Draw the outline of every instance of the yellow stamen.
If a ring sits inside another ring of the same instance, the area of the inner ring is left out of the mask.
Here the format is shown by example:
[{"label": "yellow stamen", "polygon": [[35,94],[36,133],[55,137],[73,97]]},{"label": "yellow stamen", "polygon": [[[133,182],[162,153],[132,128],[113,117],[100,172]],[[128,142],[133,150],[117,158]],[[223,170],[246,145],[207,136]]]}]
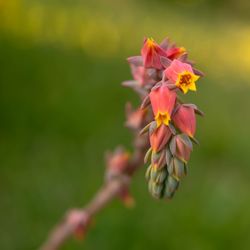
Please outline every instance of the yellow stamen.
[{"label": "yellow stamen", "polygon": [[170,115],[166,112],[161,112],[159,111],[155,117],[155,119],[157,123],[157,127],[158,127],[162,124],[166,124],[164,125],[168,126],[170,119]]},{"label": "yellow stamen", "polygon": [[176,82],[176,86],[178,86],[183,92],[185,95],[188,91],[189,90],[196,91],[196,87],[195,83],[199,78],[200,77],[196,75],[191,72],[187,71],[184,71],[178,75],[178,78]]},{"label": "yellow stamen", "polygon": [[155,42],[153,38],[147,38],[147,41],[146,42],[148,47],[152,47],[151,48],[155,46]]},{"label": "yellow stamen", "polygon": [[186,50],[184,47],[180,47],[179,50],[180,55],[181,54],[187,51]]}]

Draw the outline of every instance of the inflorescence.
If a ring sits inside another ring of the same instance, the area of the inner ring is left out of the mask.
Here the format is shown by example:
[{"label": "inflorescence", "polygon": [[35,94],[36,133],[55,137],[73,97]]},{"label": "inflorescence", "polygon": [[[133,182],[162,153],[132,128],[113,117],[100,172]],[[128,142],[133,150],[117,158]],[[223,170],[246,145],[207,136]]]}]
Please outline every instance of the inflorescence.
[{"label": "inflorescence", "polygon": [[134,80],[124,82],[124,85],[131,87],[141,94],[143,98],[141,107],[135,112],[132,122],[136,123],[140,122],[147,117],[147,125],[142,129],[141,134],[148,133],[149,143],[150,146],[145,156],[145,163],[150,162],[146,172],[146,179],[148,183],[148,189],[152,196],[156,198],[172,198],[179,185],[180,180],[187,174],[188,167],[187,166],[193,146],[193,142],[198,143],[194,136],[196,129],[196,114],[203,115],[196,105],[183,103],[180,99],[180,94],[186,94],[190,91],[197,91],[196,81],[204,74],[192,66],[193,62],[189,61],[186,49],[182,47],[178,47],[174,44],[170,44],[169,39],[164,39],[162,43],[158,44],[151,38],[146,38],[141,51],[141,55],[128,58]]}]

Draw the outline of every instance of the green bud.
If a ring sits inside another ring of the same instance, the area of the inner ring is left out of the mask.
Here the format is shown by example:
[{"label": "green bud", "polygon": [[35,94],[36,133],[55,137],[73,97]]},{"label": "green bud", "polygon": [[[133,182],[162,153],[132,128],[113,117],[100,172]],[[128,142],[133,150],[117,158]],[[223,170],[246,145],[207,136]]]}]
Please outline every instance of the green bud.
[{"label": "green bud", "polygon": [[144,162],[145,164],[148,160],[152,152],[152,148],[150,147],[148,151],[146,153],[144,158]]},{"label": "green bud", "polygon": [[169,165],[170,165],[170,162],[172,158],[172,155],[169,149],[167,148],[165,152],[166,153],[165,158],[166,156],[166,164]]},{"label": "green bud", "polygon": [[151,194],[154,198],[160,199],[162,197],[163,189],[164,185],[155,183],[156,182],[150,181],[149,184],[150,188],[149,186],[149,190]]},{"label": "green bud", "polygon": [[187,174],[186,167],[186,166],[184,162],[175,157],[174,156],[171,160],[169,165],[168,166],[168,171],[169,175],[171,175],[178,180],[185,176]]},{"label": "green bud", "polygon": [[175,192],[178,188],[179,184],[179,181],[174,178],[175,177],[169,176],[168,177],[165,184],[164,195],[165,198],[170,199],[172,198]]},{"label": "green bud", "polygon": [[174,136],[171,140],[169,144],[171,154],[174,155],[176,154],[176,137]]},{"label": "green bud", "polygon": [[173,173],[171,175],[175,177],[175,178],[179,180],[180,179],[186,175],[186,170],[185,163],[177,158],[175,156],[172,161],[173,167]]},{"label": "green bud", "polygon": [[150,180],[151,170],[151,164],[147,169],[145,175],[146,180],[149,181]]},{"label": "green bud", "polygon": [[153,167],[151,167],[151,173],[150,178],[152,181],[156,181],[157,175],[158,177],[158,172],[157,168]]},{"label": "green bud", "polygon": [[161,170],[157,171],[158,172],[155,182],[158,184],[160,184],[164,182],[168,174],[168,173],[166,168],[162,168]]}]

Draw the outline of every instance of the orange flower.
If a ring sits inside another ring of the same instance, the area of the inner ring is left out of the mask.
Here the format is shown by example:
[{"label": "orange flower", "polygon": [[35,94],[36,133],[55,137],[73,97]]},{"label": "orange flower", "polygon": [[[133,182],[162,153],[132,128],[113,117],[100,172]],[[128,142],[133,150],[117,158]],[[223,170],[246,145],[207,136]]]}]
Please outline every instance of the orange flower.
[{"label": "orange flower", "polygon": [[169,48],[167,51],[167,57],[172,60],[177,58],[184,54],[186,51],[187,50],[183,47],[171,47],[173,48]]},{"label": "orange flower", "polygon": [[177,110],[173,115],[173,118],[172,118],[175,125],[181,132],[186,134],[191,137],[195,137],[194,136],[196,129],[196,121],[195,112],[194,108],[183,105],[180,105]]},{"label": "orange flower", "polygon": [[179,159],[186,163],[189,161],[191,152],[192,150],[192,145],[190,141],[188,141],[188,139],[183,136],[182,135],[178,135],[177,137],[176,135],[176,154]]},{"label": "orange flower", "polygon": [[194,74],[192,67],[188,64],[175,59],[176,60],[173,60],[169,67],[164,71],[165,76],[171,81],[179,88],[183,91],[184,95],[185,94],[189,91],[188,90],[196,91],[196,87],[195,83],[199,78],[199,76]]},{"label": "orange flower", "polygon": [[150,68],[163,69],[160,59],[161,56],[166,57],[167,57],[167,55],[165,51],[151,38],[147,38],[144,42],[143,49],[142,47],[141,52],[143,59],[143,63],[145,68]]},{"label": "orange flower", "polygon": [[171,118],[171,114],[173,110],[175,103],[176,98],[176,94],[174,91],[170,91],[167,85],[161,85],[161,86],[152,90],[151,89],[150,96],[149,94],[152,107],[156,122],[157,122],[157,127],[158,127],[162,124],[168,125]]},{"label": "orange flower", "polygon": [[157,152],[163,149],[163,148],[169,140],[171,136],[171,132],[169,128],[169,127],[166,126],[162,124],[162,125],[153,132],[150,136],[150,144],[153,151],[153,152]]}]

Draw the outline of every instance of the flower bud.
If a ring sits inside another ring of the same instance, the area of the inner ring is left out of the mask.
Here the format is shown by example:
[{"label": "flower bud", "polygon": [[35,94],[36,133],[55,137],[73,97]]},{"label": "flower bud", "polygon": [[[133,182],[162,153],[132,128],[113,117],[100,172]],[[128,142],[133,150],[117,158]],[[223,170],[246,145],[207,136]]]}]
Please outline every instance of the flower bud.
[{"label": "flower bud", "polygon": [[153,150],[151,157],[151,162],[154,168],[160,169],[164,167],[166,163],[166,161],[165,150],[162,150],[158,152],[154,152]]},{"label": "flower bud", "polygon": [[158,172],[155,182],[158,184],[162,184],[165,180],[168,175],[168,172],[166,168],[164,168],[157,171]]},{"label": "flower bud", "polygon": [[184,134],[180,134],[174,137],[173,138],[170,143],[170,149],[172,154],[185,163],[187,163],[189,160],[192,149],[192,143],[188,136]]},{"label": "flower bud", "polygon": [[181,135],[176,137],[176,145],[177,149],[176,153],[177,157],[183,161],[183,162],[187,163],[189,161],[191,152],[192,152],[192,144],[189,138],[187,136],[186,139],[182,138],[186,136],[184,134],[183,137]]},{"label": "flower bud", "polygon": [[143,58],[143,63],[145,68],[148,68],[163,69],[160,59],[161,56],[167,57],[167,55],[165,51],[151,38],[146,38],[148,39],[145,39],[143,47],[141,51],[141,54]]},{"label": "flower bud", "polygon": [[145,175],[146,180],[149,181],[151,177],[151,172],[152,166],[150,165],[147,169]]},{"label": "flower bud", "polygon": [[166,181],[165,187],[164,190],[164,197],[168,199],[171,199],[178,188],[179,184],[179,181],[177,180],[173,177],[169,175]]},{"label": "flower bud", "polygon": [[162,85],[161,84],[158,88],[154,88],[150,93],[150,99],[152,107],[156,122],[157,122],[157,127],[158,127],[162,124],[168,125],[170,120],[171,115],[175,104],[176,98],[176,94],[174,91],[170,91],[166,84]]},{"label": "flower bud", "polygon": [[149,181],[148,185],[149,189],[149,191],[154,198],[159,199],[162,197],[162,194],[164,186],[163,184],[157,184],[157,183],[153,181]]},{"label": "flower bud", "polygon": [[191,137],[195,137],[194,136],[196,129],[196,121],[195,112],[194,108],[188,106],[180,105],[174,113],[172,117],[172,119],[175,125],[181,132],[186,134]]},{"label": "flower bud", "polygon": [[171,132],[169,128],[163,124],[153,132],[150,136],[150,144],[152,148],[153,152],[158,152],[163,149],[163,148],[166,144],[170,138],[171,136]]},{"label": "flower bud", "polygon": [[171,47],[173,48],[169,48],[167,51],[167,57],[172,60],[178,58],[186,52],[186,49],[183,47]]},{"label": "flower bud", "polygon": [[173,157],[168,167],[169,176],[170,175],[174,177],[178,180],[179,180],[185,176],[186,174],[186,167],[184,162],[175,157]]}]

